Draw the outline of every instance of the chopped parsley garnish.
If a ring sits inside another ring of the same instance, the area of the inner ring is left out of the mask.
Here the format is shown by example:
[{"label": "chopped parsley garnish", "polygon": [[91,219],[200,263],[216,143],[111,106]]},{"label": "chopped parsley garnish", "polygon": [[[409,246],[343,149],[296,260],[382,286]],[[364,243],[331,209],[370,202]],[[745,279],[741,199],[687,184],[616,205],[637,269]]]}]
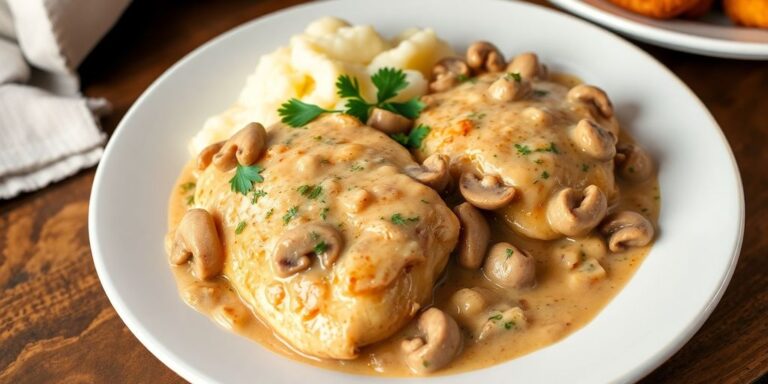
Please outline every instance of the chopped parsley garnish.
[{"label": "chopped parsley garnish", "polygon": [[630,173],[634,173],[636,172],[634,167],[633,166],[629,166],[631,167],[628,167],[628,169]]},{"label": "chopped parsley garnish", "polygon": [[552,141],[549,146],[544,148],[537,149],[536,151],[539,152],[549,152],[557,154],[559,154],[559,152],[556,146]]},{"label": "chopped parsley garnish", "polygon": [[187,197],[186,203],[189,207],[189,205],[193,205],[195,202],[195,200],[194,195],[191,195]]},{"label": "chopped parsley garnish", "polygon": [[514,145],[519,155],[527,155],[533,152],[531,150],[527,145],[515,144]]},{"label": "chopped parsley garnish", "polygon": [[358,79],[345,75],[340,75],[335,83],[338,96],[346,100],[343,110],[328,110],[312,104],[305,103],[295,98],[288,99],[278,110],[282,122],[296,128],[304,126],[323,113],[344,113],[355,117],[365,124],[372,108],[381,108],[400,115],[410,119],[415,119],[424,107],[423,103],[416,97],[404,102],[388,102],[409,85],[404,72],[397,68],[383,67],[371,76],[371,81],[377,89],[375,103],[368,103],[362,96]]},{"label": "chopped parsley garnish", "polygon": [[363,166],[356,163],[350,167],[350,171],[356,172],[357,171],[361,171],[365,168]]},{"label": "chopped parsley garnish", "polygon": [[584,162],[581,166],[582,173],[583,172],[587,172],[589,170],[589,166],[585,163]]},{"label": "chopped parsley garnish", "polygon": [[544,160],[540,159],[538,159],[534,161],[537,164],[543,164],[544,162]]},{"label": "chopped parsley garnish", "polygon": [[185,183],[180,185],[180,187],[179,187],[182,193],[185,193],[195,188],[196,187],[196,183],[194,182],[187,182]]},{"label": "chopped parsley garnish", "polygon": [[329,246],[326,242],[321,240],[321,241],[316,244],[313,249],[314,253],[320,255],[318,254],[322,254],[326,252]]},{"label": "chopped parsley garnish", "polygon": [[289,209],[285,213],[282,218],[284,226],[285,225],[286,225],[293,219],[298,215],[298,206],[294,206]]},{"label": "chopped parsley garnish", "polygon": [[322,187],[318,185],[303,185],[296,189],[301,195],[309,199],[315,199],[319,197],[322,193]]},{"label": "chopped parsley garnish", "polygon": [[457,78],[457,80],[461,83],[463,83],[469,80],[471,78],[464,74],[459,74]]},{"label": "chopped parsley garnish", "polygon": [[427,360],[424,360],[423,359],[422,364],[424,368],[428,368],[430,364]]},{"label": "chopped parsley garnish", "polygon": [[265,196],[268,194],[262,189],[257,189],[259,190],[254,190],[253,192],[252,201],[251,199],[252,204],[257,204],[260,198]]},{"label": "chopped parsley garnish", "polygon": [[478,112],[473,112],[469,114],[466,116],[470,119],[475,119],[479,120],[484,118],[486,115],[486,113]]},{"label": "chopped parsley garnish", "polygon": [[270,208],[267,212],[265,216],[266,219],[268,219],[272,216],[274,212],[274,208]]},{"label": "chopped parsley garnish", "polygon": [[246,196],[252,189],[254,183],[260,183],[264,181],[264,179],[260,173],[264,170],[261,166],[255,165],[249,166],[245,166],[238,164],[236,168],[235,174],[231,180],[229,181],[232,191],[237,192]]},{"label": "chopped parsley garnish", "polygon": [[322,136],[318,135],[319,136],[313,136],[313,139],[317,141],[321,141],[322,140]]},{"label": "chopped parsley garnish", "polygon": [[421,202],[425,204],[429,204],[429,201],[428,201],[424,199],[420,199]]},{"label": "chopped parsley garnish", "polygon": [[505,322],[503,325],[506,330],[509,330],[513,328],[514,327],[516,327],[516,323],[513,321],[507,321],[509,322]]},{"label": "chopped parsley garnish", "polygon": [[501,315],[503,314],[499,313],[495,315],[489,317],[488,320],[495,321],[501,320],[503,316]]},{"label": "chopped parsley garnish", "polygon": [[329,209],[328,207],[323,207],[320,212],[320,217],[323,219],[321,220],[326,220]]},{"label": "chopped parsley garnish", "polygon": [[541,178],[546,180],[547,179],[551,176],[550,175],[547,171],[543,171],[541,174]]},{"label": "chopped parsley garnish", "polygon": [[417,216],[412,217],[408,218],[403,217],[400,213],[395,213],[390,217],[390,221],[395,224],[398,225],[404,225],[408,223],[414,223],[419,221],[419,217]]},{"label": "chopped parsley garnish", "polygon": [[408,135],[401,133],[390,135],[392,139],[404,146],[415,149],[420,148],[425,137],[430,133],[431,129],[429,126],[421,124],[412,129]]},{"label": "chopped parsley garnish", "polygon": [[539,90],[537,89],[533,91],[533,95],[536,97],[542,97],[546,96],[549,92],[544,90]]},{"label": "chopped parsley garnish", "polygon": [[522,81],[521,75],[519,73],[515,72],[508,72],[505,76],[507,80],[518,82],[518,83]]},{"label": "chopped parsley garnish", "polygon": [[506,252],[506,257],[509,258],[514,254],[514,250],[510,248],[508,248],[504,251]]},{"label": "chopped parsley garnish", "polygon": [[238,235],[242,233],[245,228],[247,224],[245,221],[240,221],[237,226],[235,230],[235,234]]}]

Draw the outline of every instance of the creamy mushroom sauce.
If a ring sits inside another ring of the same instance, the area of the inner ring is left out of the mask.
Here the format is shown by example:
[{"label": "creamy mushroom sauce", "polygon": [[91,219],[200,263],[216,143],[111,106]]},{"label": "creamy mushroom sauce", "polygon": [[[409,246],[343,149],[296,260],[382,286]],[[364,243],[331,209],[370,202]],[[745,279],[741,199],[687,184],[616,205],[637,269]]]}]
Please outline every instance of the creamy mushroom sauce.
[{"label": "creamy mushroom sauce", "polygon": [[[422,307],[436,306],[457,319],[464,335],[462,350],[452,363],[433,374],[448,374],[490,366],[531,352],[554,343],[587,324],[622,288],[640,265],[652,244],[616,253],[607,252],[604,240],[596,232],[580,239],[539,240],[521,235],[515,220],[506,221],[503,209],[500,216],[485,212],[493,232],[489,246],[502,241],[509,242],[533,256],[536,261],[536,284],[533,288],[517,290],[502,289],[490,282],[481,270],[469,270],[459,267],[453,255],[433,290],[432,302]],[[207,315],[224,327],[254,340],[273,351],[296,360],[322,367],[354,373],[396,376],[411,376],[411,372],[404,363],[401,341],[418,333],[415,326],[418,316],[391,337],[362,348],[357,359],[349,360],[321,359],[300,353],[285,342],[242,300],[226,278],[221,277],[208,281],[200,281],[193,277],[189,266],[171,266],[182,297],[190,306]],[[588,169],[584,172],[581,159],[573,164],[563,164],[552,160],[548,151],[537,152],[530,158],[520,159],[512,147],[500,152],[490,151],[484,155],[517,165],[524,164],[526,174],[533,175],[549,168],[553,180],[564,179],[579,185],[607,176],[607,165],[587,163]],[[639,212],[656,225],[660,204],[658,183],[655,174],[645,181],[631,183],[616,177],[615,192],[610,200],[610,211],[630,210]],[[191,162],[180,175],[170,200],[169,225],[172,231],[200,193],[189,184],[197,182],[198,171]],[[578,83],[578,79],[565,75],[551,75],[549,81],[532,87],[548,93],[538,92],[538,103],[551,106],[556,111],[564,93],[570,87]],[[462,288],[480,288],[489,306],[473,318],[462,319],[451,297]],[[456,115],[480,125],[493,119],[495,110],[470,109],[458,102]],[[543,148],[551,142],[564,151],[569,151],[567,137],[550,132],[547,137],[534,138],[542,143],[526,141],[531,149]],[[492,81],[481,77],[461,86],[468,89]],[[455,192],[445,197],[450,206],[462,201]],[[619,142],[632,143],[632,138],[626,132],[620,131]],[[437,124],[428,109],[421,120]],[[529,180],[534,186],[552,180]],[[509,308],[517,308],[510,316],[508,311],[502,318],[501,312]],[[479,336],[483,325],[487,332],[481,341]],[[542,158],[547,164],[537,164],[537,158]],[[520,137],[515,139],[525,141],[531,137]],[[431,149],[428,140],[424,148]]]}]

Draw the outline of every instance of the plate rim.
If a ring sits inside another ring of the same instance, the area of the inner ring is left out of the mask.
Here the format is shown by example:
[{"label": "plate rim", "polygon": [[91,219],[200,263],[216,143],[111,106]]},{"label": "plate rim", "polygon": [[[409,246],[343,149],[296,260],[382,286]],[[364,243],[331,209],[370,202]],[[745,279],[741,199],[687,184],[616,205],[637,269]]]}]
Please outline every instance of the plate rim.
[{"label": "plate rim", "polygon": [[759,61],[768,59],[768,44],[755,42],[735,41],[704,36],[686,34],[678,31],[653,27],[600,9],[580,0],[547,0],[559,8],[611,29],[647,43],[674,50],[709,56],[734,59],[755,60]]},{"label": "plate rim", "polygon": [[[706,305],[699,310],[694,320],[673,339],[669,340],[647,359],[637,364],[634,369],[617,378],[622,382],[639,380],[661,365],[682,348],[695,334],[711,315],[727,289],[738,261],[743,242],[745,223],[745,199],[740,172],[732,149],[722,129],[709,110],[690,88],[670,70],[650,54],[615,33],[588,22],[571,14],[559,12],[540,5],[520,1],[516,1],[517,5],[557,14],[561,17],[569,18],[587,28],[598,30],[643,56],[674,79],[678,87],[684,90],[698,105],[717,129],[721,143],[725,148],[730,161],[730,168],[734,174],[738,198],[738,228],[727,270],[722,274],[718,287],[710,296]],[[165,365],[183,378],[192,382],[218,382],[207,374],[179,359],[162,344],[153,338],[145,328],[142,323],[131,311],[111,279],[104,261],[98,235],[97,215],[100,196],[99,189],[103,181],[103,169],[100,162],[96,170],[89,201],[88,228],[90,246],[95,268],[101,284],[111,304],[124,323],[142,344],[146,348]],[[323,4],[337,2],[341,3],[354,0],[321,0],[287,7],[246,21],[214,37],[185,55],[167,69],[147,87],[131,106],[117,125],[105,148],[102,159],[109,157],[129,121],[150,94],[183,66],[205,52],[211,47],[249,27],[253,24],[267,21],[303,8],[310,8]],[[504,0],[482,0],[491,3],[508,3]],[[371,375],[364,378],[378,379]],[[561,0],[549,0],[555,2]]]}]

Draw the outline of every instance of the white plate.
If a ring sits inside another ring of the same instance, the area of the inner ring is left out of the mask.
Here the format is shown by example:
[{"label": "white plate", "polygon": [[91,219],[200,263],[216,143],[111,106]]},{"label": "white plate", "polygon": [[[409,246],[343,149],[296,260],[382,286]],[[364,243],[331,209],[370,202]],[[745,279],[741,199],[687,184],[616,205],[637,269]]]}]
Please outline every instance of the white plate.
[{"label": "white plate", "polygon": [[717,57],[757,60],[768,60],[768,30],[736,26],[722,13],[711,12],[701,20],[686,20],[682,19],[658,20],[642,16],[623,9],[605,0],[548,0],[552,3],[575,14],[605,26],[618,32],[648,43],[676,50]]},{"label": "white plate", "polygon": [[[246,76],[253,70],[260,54],[272,50],[320,15],[336,15],[357,23],[372,24],[388,35],[410,26],[433,26],[442,37],[462,48],[478,38],[494,41],[507,53],[534,50],[554,69],[570,71],[606,89],[613,99],[620,121],[658,159],[662,197],[659,238],[652,251],[626,287],[590,324],[559,343],[507,363],[462,374],[430,378],[423,381],[444,383],[539,382],[625,382],[640,378],[668,358],[690,338],[715,307],[729,281],[740,248],[743,226],[743,194],[736,165],[725,138],[707,110],[683,83],[651,57],[621,39],[584,21],[536,6],[508,1],[473,1],[471,11],[464,0],[357,1],[343,0],[307,4],[279,12],[246,24],[206,44],[172,67],[139,98],[114,132],[96,174],[90,206],[89,229],[94,262],[105,291],[124,322],[145,346],[169,367],[191,382],[237,382],[288,383],[354,383],[362,378],[309,366],[275,355],[259,345],[224,330],[181,302],[162,246],[166,225],[166,203],[176,176],[187,159],[186,144],[206,118],[233,103]],[[365,382],[390,382],[394,379],[366,377]]]}]

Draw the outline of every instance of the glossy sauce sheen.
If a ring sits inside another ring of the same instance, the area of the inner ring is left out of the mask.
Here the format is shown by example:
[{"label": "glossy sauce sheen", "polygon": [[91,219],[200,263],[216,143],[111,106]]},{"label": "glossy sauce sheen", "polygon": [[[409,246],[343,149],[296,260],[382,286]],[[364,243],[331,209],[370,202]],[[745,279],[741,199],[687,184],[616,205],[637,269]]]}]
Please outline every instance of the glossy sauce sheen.
[{"label": "glossy sauce sheen", "polygon": [[[536,259],[536,287],[524,290],[505,290],[496,286],[483,276],[483,270],[470,271],[459,267],[453,255],[434,290],[433,305],[453,315],[458,311],[450,299],[454,293],[463,288],[480,287],[494,302],[521,308],[526,321],[512,326],[500,324],[500,331],[481,342],[469,327],[462,326],[465,335],[462,351],[449,366],[435,373],[447,374],[490,366],[531,352],[554,343],[588,323],[609,302],[631,277],[649,250],[651,245],[619,253],[606,252],[598,235],[592,234],[584,239],[535,240],[517,233],[507,226],[516,223],[502,212],[499,216],[486,213],[493,232],[491,244],[502,241],[509,242],[526,251]],[[194,279],[187,265],[172,267],[183,299],[198,311],[206,314],[226,328],[250,338],[278,353],[313,365],[355,373],[406,376],[412,375],[402,361],[401,340],[416,335],[415,320],[392,336],[361,349],[358,358],[351,360],[317,359],[296,352],[257,317],[252,309],[242,301],[224,277],[205,282]],[[616,192],[611,201],[611,211],[630,210],[640,213],[656,224],[660,205],[658,183],[655,176],[640,183],[627,183],[617,177],[615,181]],[[188,165],[180,177],[170,199],[169,225],[172,230],[190,206],[196,203],[189,198],[200,194],[184,184],[197,181],[192,165]],[[544,84],[552,103],[558,103],[566,89],[557,84],[576,83],[572,78],[552,76],[556,82]],[[555,180],[581,171],[582,160],[570,158],[577,165],[550,162]],[[556,135],[538,139],[542,143],[529,143],[533,149],[553,141],[565,152],[568,148],[565,139]],[[598,165],[581,182],[607,176],[603,165]],[[515,158],[516,154],[512,152],[502,155],[513,164],[530,160]],[[527,170],[521,174],[540,174],[540,170],[526,163]],[[620,141],[631,144],[632,139],[622,131]],[[460,105],[461,115],[475,113]],[[548,161],[552,161],[548,153],[540,153]],[[555,188],[554,184],[547,184],[545,191]],[[491,321],[483,315],[477,321]],[[457,201],[456,196],[449,196],[448,201]],[[428,140],[424,147],[430,148]]]}]

